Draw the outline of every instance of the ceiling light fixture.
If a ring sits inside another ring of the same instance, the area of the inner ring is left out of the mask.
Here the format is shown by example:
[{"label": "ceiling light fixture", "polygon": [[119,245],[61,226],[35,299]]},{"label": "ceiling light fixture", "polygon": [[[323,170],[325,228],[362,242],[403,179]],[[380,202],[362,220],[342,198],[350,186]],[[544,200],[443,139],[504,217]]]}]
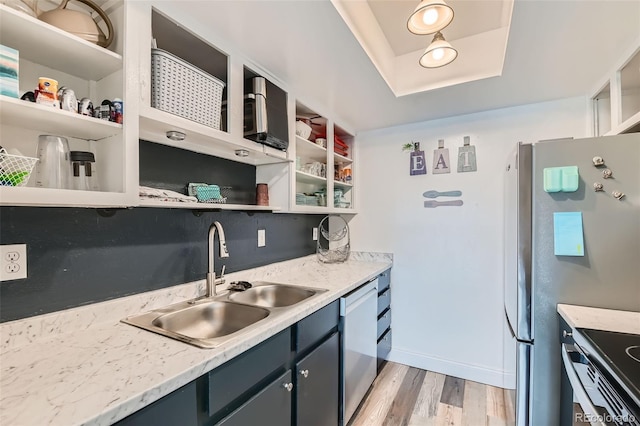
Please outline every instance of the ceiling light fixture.
[{"label": "ceiling light fixture", "polygon": [[454,61],[458,54],[457,50],[452,47],[444,38],[444,36],[438,31],[435,35],[431,43],[427,48],[419,61],[420,65],[426,68],[436,68],[444,66]]},{"label": "ceiling light fixture", "polygon": [[433,34],[447,27],[452,21],[454,16],[454,12],[452,8],[446,4],[444,0],[422,0],[409,18],[407,25],[408,30],[414,34],[421,35]]}]

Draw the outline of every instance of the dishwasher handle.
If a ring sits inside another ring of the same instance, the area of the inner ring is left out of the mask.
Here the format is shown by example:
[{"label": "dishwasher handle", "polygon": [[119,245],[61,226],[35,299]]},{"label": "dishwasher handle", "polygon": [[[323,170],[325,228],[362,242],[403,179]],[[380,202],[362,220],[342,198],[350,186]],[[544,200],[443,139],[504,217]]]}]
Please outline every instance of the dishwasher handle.
[{"label": "dishwasher handle", "polygon": [[377,296],[377,290],[376,288],[372,288],[372,289],[368,291],[364,294],[362,295],[356,300],[351,303],[347,304],[345,308],[345,316],[347,315],[354,310],[364,303],[366,303],[368,299],[372,296],[378,297]]},{"label": "dishwasher handle", "polygon": [[377,279],[374,279],[340,299],[340,316],[346,316],[347,313],[350,312],[362,303],[367,297],[370,293],[375,292],[377,298]]}]

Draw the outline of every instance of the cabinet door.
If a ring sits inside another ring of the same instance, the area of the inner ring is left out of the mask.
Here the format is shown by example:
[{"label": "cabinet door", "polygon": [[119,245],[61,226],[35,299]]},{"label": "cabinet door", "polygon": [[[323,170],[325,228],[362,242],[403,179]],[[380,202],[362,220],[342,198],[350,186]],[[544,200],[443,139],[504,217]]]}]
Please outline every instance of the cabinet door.
[{"label": "cabinet door", "polygon": [[338,424],[339,416],[339,333],[334,333],[331,337],[296,364],[297,385],[296,395],[297,401],[296,424],[302,426],[329,426]]},{"label": "cabinet door", "polygon": [[250,425],[273,426],[291,426],[291,417],[292,391],[293,387],[291,370],[289,370],[270,384],[248,401],[216,425],[233,426],[246,426]]}]

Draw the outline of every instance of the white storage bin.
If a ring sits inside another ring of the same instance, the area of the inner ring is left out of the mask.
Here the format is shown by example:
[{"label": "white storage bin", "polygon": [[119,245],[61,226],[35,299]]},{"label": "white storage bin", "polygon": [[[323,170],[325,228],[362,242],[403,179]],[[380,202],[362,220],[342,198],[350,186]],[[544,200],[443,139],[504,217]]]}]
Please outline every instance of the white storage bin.
[{"label": "white storage bin", "polygon": [[216,129],[220,129],[222,93],[225,85],[223,82],[172,54],[161,49],[152,48],[151,97],[151,106]]}]

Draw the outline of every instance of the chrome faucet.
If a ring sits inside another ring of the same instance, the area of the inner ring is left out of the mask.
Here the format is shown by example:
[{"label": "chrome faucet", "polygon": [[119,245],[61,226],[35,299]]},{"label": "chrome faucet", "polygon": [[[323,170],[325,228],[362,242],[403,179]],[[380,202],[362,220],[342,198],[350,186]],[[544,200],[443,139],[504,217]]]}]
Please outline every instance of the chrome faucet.
[{"label": "chrome faucet", "polygon": [[208,272],[206,278],[207,290],[206,297],[211,297],[216,295],[216,285],[225,283],[224,276],[225,266],[223,266],[219,279],[215,277],[214,262],[214,242],[216,231],[218,232],[220,257],[225,258],[230,257],[226,245],[224,232],[221,224],[217,220],[209,227],[208,240]]}]

